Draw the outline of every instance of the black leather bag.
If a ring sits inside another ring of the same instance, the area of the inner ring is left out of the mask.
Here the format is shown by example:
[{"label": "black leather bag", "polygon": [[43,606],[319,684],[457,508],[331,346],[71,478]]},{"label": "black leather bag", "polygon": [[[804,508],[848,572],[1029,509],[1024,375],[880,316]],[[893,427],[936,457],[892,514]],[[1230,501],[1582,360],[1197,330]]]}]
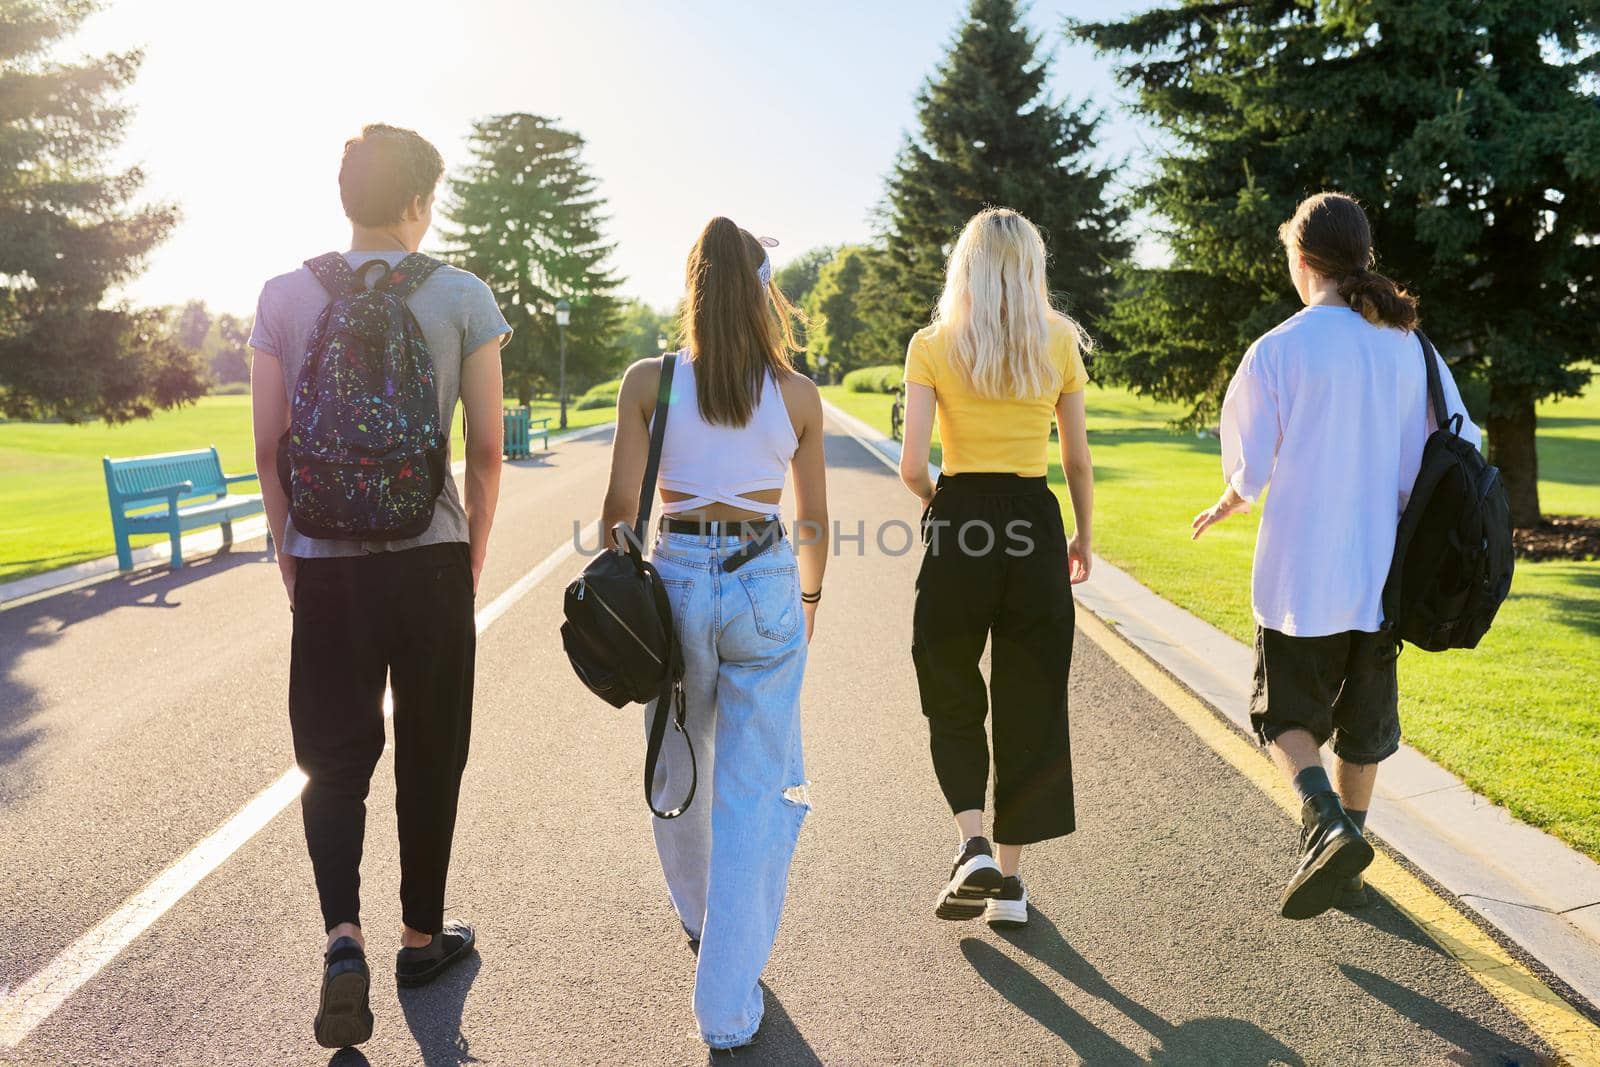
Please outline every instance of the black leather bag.
[{"label": "black leather bag", "polygon": [[[698,782],[694,750],[685,731],[684,664],[673,621],[673,612],[659,574],[643,554],[644,537],[648,527],[667,416],[676,356],[664,357],[636,523],[631,527],[619,523],[613,532],[617,548],[602,550],[566,588],[561,633],[565,651],[580,680],[594,693],[615,707],[658,700],[648,738],[644,782],[647,803],[658,818],[673,819],[689,808]],[[679,806],[665,811],[654,805],[654,779],[669,719],[689,751],[691,776],[688,792]]]}]

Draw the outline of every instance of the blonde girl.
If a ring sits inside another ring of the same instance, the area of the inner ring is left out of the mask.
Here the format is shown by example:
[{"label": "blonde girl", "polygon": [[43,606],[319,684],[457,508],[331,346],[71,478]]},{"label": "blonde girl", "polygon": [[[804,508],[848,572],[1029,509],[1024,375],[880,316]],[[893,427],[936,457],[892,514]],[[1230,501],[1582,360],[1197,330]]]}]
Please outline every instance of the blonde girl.
[{"label": "blonde girl", "polygon": [[[1071,833],[1075,825],[1067,701],[1074,623],[1072,587],[1090,572],[1093,488],[1083,405],[1085,335],[1074,321],[1053,307],[1048,290],[1043,239],[1033,224],[1015,211],[989,208],[970,219],[950,256],[945,286],[933,323],[913,336],[908,349],[902,481],[922,501],[925,554],[916,584],[913,654],[936,774],[961,835],[956,861],[935,905],[939,918],[965,920],[984,915],[993,926],[1019,926],[1027,922],[1027,896],[1018,872],[1023,846]],[[1059,426],[1060,452],[1075,515],[1075,532],[1069,541],[1047,475],[1051,419]],[[994,846],[983,833],[990,760],[984,719],[993,708],[995,791]],[[936,486],[928,475],[930,438],[936,414],[943,444],[943,471]],[[978,665],[986,643],[991,645],[991,676],[987,687]]]}]

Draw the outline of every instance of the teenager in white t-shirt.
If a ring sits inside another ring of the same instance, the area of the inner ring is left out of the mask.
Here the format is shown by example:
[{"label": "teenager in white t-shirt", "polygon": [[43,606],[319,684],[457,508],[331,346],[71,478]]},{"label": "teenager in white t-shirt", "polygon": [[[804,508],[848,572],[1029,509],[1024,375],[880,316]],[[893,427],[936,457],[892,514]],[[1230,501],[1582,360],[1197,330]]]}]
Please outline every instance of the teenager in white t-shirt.
[{"label": "teenager in white t-shirt", "polygon": [[[1302,859],[1279,904],[1286,919],[1309,919],[1333,906],[1358,907],[1367,901],[1361,874],[1374,855],[1362,834],[1379,763],[1399,749],[1395,642],[1382,634],[1381,596],[1394,548],[1398,520],[1414,484],[1425,440],[1432,429],[1415,298],[1375,271],[1370,226],[1360,204],[1343,194],[1324,193],[1305,200],[1280,230],[1293,282],[1306,307],[1256,341],[1246,353],[1228,389],[1220,423],[1226,491],[1215,505],[1194,518],[1193,536],[1252,505],[1271,484],[1253,559],[1252,602],[1258,626],[1251,710],[1254,729],[1302,797]],[[1482,436],[1467,416],[1452,376],[1442,360],[1437,361],[1449,412],[1463,415],[1462,435],[1477,446]],[[1331,740],[1335,761],[1332,783],[1321,763],[1321,746]]]}]

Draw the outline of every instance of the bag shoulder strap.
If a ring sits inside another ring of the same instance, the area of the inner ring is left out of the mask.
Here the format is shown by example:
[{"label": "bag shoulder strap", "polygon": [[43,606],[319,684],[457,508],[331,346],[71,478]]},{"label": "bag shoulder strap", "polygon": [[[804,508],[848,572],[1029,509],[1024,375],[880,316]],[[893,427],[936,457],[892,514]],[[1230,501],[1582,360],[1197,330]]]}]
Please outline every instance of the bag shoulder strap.
[{"label": "bag shoulder strap", "polygon": [[332,252],[304,261],[304,264],[332,298],[338,300],[352,296],[362,291],[362,284],[342,253]]},{"label": "bag shoulder strap", "polygon": [[1424,358],[1429,402],[1434,413],[1435,427],[1442,429],[1448,426],[1450,417],[1444,397],[1442,383],[1437,364],[1438,356],[1436,349],[1428,337],[1419,329],[1415,331],[1421,345]]},{"label": "bag shoulder strap", "polygon": [[444,265],[441,261],[420,253],[412,252],[402,259],[378,285],[403,301],[407,298],[433,273]]},{"label": "bag shoulder strap", "polygon": [[671,389],[676,360],[676,354],[669,354],[663,357],[656,405],[652,416],[651,435],[647,463],[642,482],[636,521],[633,528],[634,540],[642,552],[652,508],[671,395]]}]

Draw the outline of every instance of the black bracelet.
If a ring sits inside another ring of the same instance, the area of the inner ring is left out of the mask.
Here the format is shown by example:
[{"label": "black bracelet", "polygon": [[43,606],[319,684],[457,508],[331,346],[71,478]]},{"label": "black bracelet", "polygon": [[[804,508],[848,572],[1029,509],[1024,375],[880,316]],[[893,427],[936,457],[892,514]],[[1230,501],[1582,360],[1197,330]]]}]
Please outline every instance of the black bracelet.
[{"label": "black bracelet", "polygon": [[820,588],[812,593],[801,592],[800,597],[803,603],[814,604],[820,601],[822,593]]}]

